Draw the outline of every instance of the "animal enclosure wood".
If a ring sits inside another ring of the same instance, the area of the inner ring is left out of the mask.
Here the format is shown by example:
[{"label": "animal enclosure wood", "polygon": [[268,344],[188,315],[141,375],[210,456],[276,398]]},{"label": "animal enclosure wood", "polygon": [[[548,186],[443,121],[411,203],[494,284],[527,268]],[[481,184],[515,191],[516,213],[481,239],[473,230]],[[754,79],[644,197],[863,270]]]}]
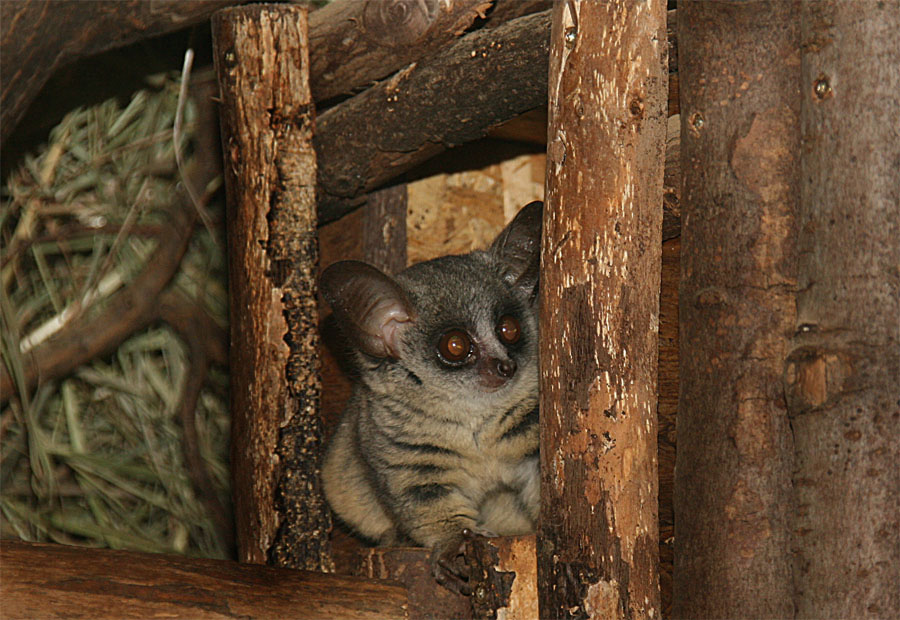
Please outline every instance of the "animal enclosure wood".
[{"label": "animal enclosure wood", "polygon": [[0,562],[3,572],[0,588],[4,618],[13,619],[90,617],[95,618],[118,618],[176,617],[201,619],[256,618],[279,618],[372,620],[408,618],[406,589],[398,584],[375,580],[245,564],[229,561],[190,558],[158,554],[81,548],[61,545],[31,544],[4,540],[0,546]]},{"label": "animal enclosure wood", "polygon": [[484,137],[489,128],[544,103],[547,95],[547,58],[549,47],[549,14],[545,12],[516,19],[494,29],[474,32],[439,54],[394,76],[322,114],[317,121],[315,144],[320,162],[317,190],[321,221],[325,223],[339,217],[363,202],[365,194],[449,147]]},{"label": "animal enclosure wood", "polygon": [[233,474],[239,557],[242,561],[263,562],[317,570],[332,569],[328,538],[330,515],[319,490],[318,465],[320,442],[317,309],[316,300],[317,256],[315,193],[316,158],[312,146],[313,109],[308,80],[307,12],[304,7],[258,5],[225,10],[214,17],[215,60],[222,96],[222,120],[228,202],[232,348],[231,367]]},{"label": "animal enclosure wood", "polygon": [[420,2],[405,0],[333,1],[310,15],[310,39],[313,44],[310,55],[310,80],[313,97],[318,102],[340,95],[350,94],[438,50],[458,37],[493,5],[494,0],[424,0]]},{"label": "animal enclosure wood", "polygon": [[802,141],[798,253],[799,267],[796,326],[784,373],[795,448],[793,538],[796,617],[900,617],[900,510],[900,388],[900,273],[900,51],[895,34],[900,30],[900,4],[895,1],[850,3],[828,0],[802,3],[801,121]]},{"label": "animal enclosure wood", "polygon": [[607,3],[573,1],[554,5],[551,55],[546,208],[542,246],[541,303],[541,445],[542,496],[538,556],[540,612],[542,617],[659,617],[657,510],[657,354],[664,163],[667,119],[666,4],[662,1]]},{"label": "animal enclosure wood", "polygon": [[799,161],[799,16],[797,3],[774,0],[770,2],[686,2],[679,5],[679,25],[683,175],[682,272],[680,295],[681,369],[675,497],[675,557],[673,618],[723,617],[740,618],[788,617],[793,614],[789,545],[789,517],[792,446],[781,380],[784,359],[795,324],[796,257],[795,246]]},{"label": "animal enclosure wood", "polygon": [[2,85],[0,92],[0,142],[5,141],[22,118],[31,102],[54,72],[68,62],[142,39],[160,35],[207,19],[216,9],[231,4],[231,0],[200,0],[186,3],[178,0],[164,0],[151,3],[143,0],[78,2],[30,0],[21,2],[0,2],[0,53],[4,65]]}]

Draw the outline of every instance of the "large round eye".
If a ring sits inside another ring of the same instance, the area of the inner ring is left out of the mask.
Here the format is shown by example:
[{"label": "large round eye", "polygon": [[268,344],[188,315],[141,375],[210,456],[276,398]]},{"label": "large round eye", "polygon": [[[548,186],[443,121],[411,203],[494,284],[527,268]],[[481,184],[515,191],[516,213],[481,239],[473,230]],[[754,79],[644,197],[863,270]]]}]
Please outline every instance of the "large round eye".
[{"label": "large round eye", "polygon": [[457,329],[453,329],[443,334],[438,344],[438,353],[441,359],[450,364],[459,364],[465,361],[470,355],[472,348],[472,344],[468,335],[464,331]]},{"label": "large round eye", "polygon": [[521,338],[521,329],[519,323],[513,316],[506,315],[501,317],[497,325],[497,332],[500,339],[507,344],[514,344]]}]

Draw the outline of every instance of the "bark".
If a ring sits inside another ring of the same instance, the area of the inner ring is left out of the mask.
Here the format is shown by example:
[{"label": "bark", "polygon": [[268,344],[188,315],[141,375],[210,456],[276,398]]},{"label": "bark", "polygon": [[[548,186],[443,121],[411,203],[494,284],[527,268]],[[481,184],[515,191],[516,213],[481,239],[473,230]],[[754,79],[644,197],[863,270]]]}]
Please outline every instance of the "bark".
[{"label": "bark", "polygon": [[336,219],[364,202],[365,194],[449,147],[483,137],[490,127],[546,102],[549,35],[549,14],[545,12],[516,19],[497,28],[472,33],[439,54],[402,72],[322,114],[318,119],[315,143],[320,163],[318,178],[319,217],[323,223]]},{"label": "bark", "polygon": [[467,543],[466,560],[474,592],[471,597],[460,595],[436,585],[432,574],[429,549],[396,547],[390,548],[369,548],[360,550],[354,559],[353,574],[365,577],[398,581],[408,588],[410,603],[410,618],[416,620],[452,618],[504,618],[508,620],[528,620],[538,617],[537,586],[537,573],[534,536],[490,538],[474,536]]},{"label": "bark", "polygon": [[[681,340],[681,394],[678,409],[678,446],[675,485],[675,533],[674,618],[790,617],[793,611],[788,545],[791,459],[791,441],[780,378],[795,319],[796,261],[795,243],[799,155],[799,27],[797,3],[774,0],[770,2],[687,2],[679,6],[682,97],[682,161],[684,177],[680,306]],[[766,70],[747,71],[754,64]]]},{"label": "bark", "polygon": [[802,3],[802,69],[801,88],[802,150],[798,252],[799,260],[796,329],[784,370],[795,449],[793,535],[795,602],[798,617],[900,617],[900,468],[900,332],[900,243],[900,52],[895,35],[900,29],[900,3],[894,1],[850,3],[836,1]]},{"label": "bark", "polygon": [[306,8],[286,5],[259,5],[219,11],[213,20],[214,54],[222,98],[222,118],[228,203],[231,310],[232,459],[239,559],[252,562],[270,561],[280,565],[327,571],[332,567],[328,541],[330,517],[321,494],[318,473],[321,432],[318,410],[319,393],[316,290],[317,248],[314,186],[316,157],[312,147],[313,110],[308,79],[308,48]]},{"label": "bark", "polygon": [[129,618],[178,617],[203,619],[254,618],[283,618],[369,620],[407,617],[407,597],[404,587],[389,582],[244,564],[228,561],[190,558],[158,554],[81,548],[59,545],[31,544],[5,540],[0,548],[3,576],[0,586],[4,618]]},{"label": "bark", "polygon": [[664,158],[667,119],[666,2],[591,3],[574,1],[554,5],[550,82],[550,119],[541,285],[541,447],[542,501],[538,555],[540,617],[659,617],[657,511],[656,393]]},{"label": "bark", "polygon": [[[504,132],[500,127],[520,114],[546,104],[547,46],[533,42],[549,40],[543,20],[550,21],[547,12],[505,22],[511,13],[501,1],[487,23],[500,25],[468,35],[439,54],[330,109],[318,119],[316,148],[321,167],[318,180],[319,218],[323,224],[337,219],[367,202],[366,194],[450,147],[494,133],[499,137],[509,137],[516,129]],[[679,110],[677,73],[670,73],[668,92],[668,113],[673,116]],[[673,26],[677,11],[669,11],[667,17],[669,25],[668,44],[670,52],[677,49]],[[515,4],[516,13],[540,8],[541,2]],[[532,130],[530,140],[545,142],[545,135]],[[677,71],[677,64],[670,62],[669,71]]]},{"label": "bark", "polygon": [[493,0],[452,0],[445,2],[438,0],[344,0],[332,2],[311,14],[309,26],[312,45],[310,57],[310,80],[313,96],[316,101],[328,100],[338,95],[349,94],[378,80],[440,49],[457,38],[493,5]]},{"label": "bark", "polygon": [[198,0],[193,2],[128,0],[83,2],[72,2],[61,0],[28,0],[21,2],[0,2],[0,52],[4,66],[0,104],[0,141],[4,142],[24,115],[29,105],[55,71],[66,63],[110,49],[179,29],[204,20],[220,7],[234,4],[233,0]]},{"label": "bark", "polygon": [[405,183],[374,192],[369,201],[370,205],[364,216],[362,245],[364,261],[389,274],[395,274],[407,267],[407,235],[406,226],[407,204],[407,189]]}]

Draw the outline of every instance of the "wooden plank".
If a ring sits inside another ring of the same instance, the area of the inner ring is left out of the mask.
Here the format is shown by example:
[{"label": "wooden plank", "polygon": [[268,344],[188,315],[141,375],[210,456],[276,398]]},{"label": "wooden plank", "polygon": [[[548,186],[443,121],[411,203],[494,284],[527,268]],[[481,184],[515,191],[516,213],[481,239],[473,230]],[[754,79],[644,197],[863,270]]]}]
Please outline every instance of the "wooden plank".
[{"label": "wooden plank", "polygon": [[0,563],[3,569],[0,591],[3,618],[132,618],[175,617],[203,619],[252,618],[281,618],[366,620],[408,618],[406,589],[396,583],[216,560],[167,555],[26,543],[4,540],[0,546]]}]

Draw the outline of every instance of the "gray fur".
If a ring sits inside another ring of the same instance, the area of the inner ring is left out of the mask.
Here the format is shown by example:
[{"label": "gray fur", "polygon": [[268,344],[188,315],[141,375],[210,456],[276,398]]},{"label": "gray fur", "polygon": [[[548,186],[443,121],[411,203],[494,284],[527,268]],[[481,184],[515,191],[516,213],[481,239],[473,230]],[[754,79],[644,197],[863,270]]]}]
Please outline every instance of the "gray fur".
[{"label": "gray fur", "polygon": [[[371,267],[348,261],[331,266],[323,275],[322,289],[351,344],[360,375],[335,435],[328,448],[322,472],[327,499],[339,517],[360,534],[382,545],[413,543],[445,550],[457,543],[463,529],[509,536],[533,531],[539,504],[538,447],[538,336],[536,294],[540,239],[540,202],[524,207],[488,250],[443,257],[411,266],[392,279]],[[476,359],[459,367],[449,367],[437,356],[436,347],[441,335],[451,328],[465,329],[476,344]],[[497,322],[502,315],[514,315],[521,327],[521,339],[513,345],[504,344],[497,335]],[[517,368],[511,377],[501,377],[495,369],[500,362]]]}]

